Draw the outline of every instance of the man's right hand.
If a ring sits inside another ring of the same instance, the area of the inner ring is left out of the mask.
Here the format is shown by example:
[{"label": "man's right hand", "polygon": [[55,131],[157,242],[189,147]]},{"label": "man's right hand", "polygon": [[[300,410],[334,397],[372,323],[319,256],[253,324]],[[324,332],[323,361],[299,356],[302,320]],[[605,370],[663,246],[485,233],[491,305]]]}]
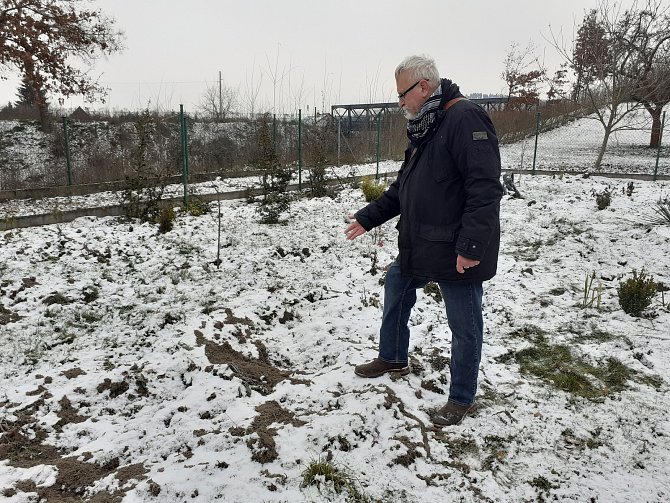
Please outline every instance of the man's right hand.
[{"label": "man's right hand", "polygon": [[366,231],[362,225],[355,220],[355,215],[351,214],[347,217],[353,221],[347,226],[347,227],[344,231],[347,240],[352,240],[365,233]]}]

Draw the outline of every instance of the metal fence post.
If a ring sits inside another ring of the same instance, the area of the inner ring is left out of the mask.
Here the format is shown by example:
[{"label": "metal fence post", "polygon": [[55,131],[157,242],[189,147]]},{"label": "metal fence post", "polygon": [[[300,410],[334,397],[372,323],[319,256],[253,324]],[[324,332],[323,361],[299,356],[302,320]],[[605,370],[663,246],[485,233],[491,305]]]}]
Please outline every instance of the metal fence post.
[{"label": "metal fence post", "polygon": [[298,190],[302,190],[302,147],[301,124],[301,109],[299,109],[298,120]]},{"label": "metal fence post", "polygon": [[666,112],[664,111],[662,115],[661,125],[660,128],[658,145],[655,166],[653,178],[653,182],[657,180],[658,167],[659,163],[660,152],[662,143],[663,134],[665,119]]},{"label": "metal fence post", "polygon": [[375,179],[378,180],[379,178],[379,172],[380,150],[380,139],[381,111],[377,115],[377,125],[376,123],[377,128],[376,151],[376,174]]},{"label": "metal fence post", "polygon": [[180,104],[180,119],[181,139],[182,161],[182,178],[184,191],[183,194],[184,207],[188,205],[188,164],[187,141],[186,123],[183,104]]},{"label": "metal fence post", "polygon": [[341,163],[340,159],[342,158],[340,157],[341,151],[341,117],[338,116],[338,123],[337,144],[337,166],[339,167]]},{"label": "metal fence post", "polygon": [[66,158],[67,174],[67,182],[68,186],[72,186],[72,178],[71,157],[69,139],[68,129],[67,122],[67,117],[63,116],[62,118],[64,138],[64,142]]},{"label": "metal fence post", "polygon": [[532,170],[532,175],[535,175],[536,161],[537,150],[538,140],[540,125],[540,116],[541,116],[540,112],[537,112],[536,117],[536,130],[535,137],[534,152]]}]

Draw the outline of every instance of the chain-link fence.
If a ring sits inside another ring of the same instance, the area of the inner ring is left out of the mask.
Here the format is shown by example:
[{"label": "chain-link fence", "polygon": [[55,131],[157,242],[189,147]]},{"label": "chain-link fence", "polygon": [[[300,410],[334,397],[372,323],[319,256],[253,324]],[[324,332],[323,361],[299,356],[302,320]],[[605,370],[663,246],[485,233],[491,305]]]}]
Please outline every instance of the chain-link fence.
[{"label": "chain-link fence", "polygon": [[260,114],[229,117],[224,121],[212,121],[190,118],[187,113],[183,122],[179,114],[161,115],[146,112],[113,117],[90,116],[80,113],[59,122],[54,120],[50,131],[42,132],[35,120],[0,120],[0,190],[9,190],[122,181],[141,173],[146,176],[182,176],[184,151],[182,141],[185,127],[188,162],[188,176],[197,179],[199,175],[229,177],[248,175],[253,169],[252,162],[255,150],[254,133],[263,121],[268,123],[279,159],[296,170],[307,169],[315,163],[316,157],[333,165],[366,163],[381,159],[396,159],[401,157],[404,146],[404,120],[399,113],[382,113],[365,123],[360,123],[343,131],[339,119],[328,114],[303,114],[299,111],[291,115]]},{"label": "chain-link fence", "polygon": [[[306,176],[311,166],[327,161],[330,165],[360,164],[389,159],[400,160],[407,143],[405,132],[406,121],[398,109],[360,116],[355,120],[324,114],[296,114],[277,116],[262,114],[230,117],[218,122],[185,117],[182,121],[179,113],[162,115],[145,112],[112,117],[90,116],[81,113],[62,121],[54,121],[50,132],[42,132],[35,120],[0,120],[0,190],[9,190],[122,181],[140,175],[147,177],[182,177],[184,169],[183,129],[186,135],[188,179],[195,181],[202,178],[246,176],[253,174],[254,134],[262,120],[268,122],[279,160],[297,171],[304,170]],[[490,114],[500,137],[503,168],[513,170],[537,170],[670,175],[670,147],[663,136],[652,147],[652,119],[644,109],[636,109],[627,114],[608,138],[599,168],[594,168],[605,134],[605,129],[595,115],[584,117],[569,105],[556,103],[533,110],[491,110]]]},{"label": "chain-link fence", "polygon": [[[597,114],[583,114],[575,109],[543,107],[538,110],[493,112],[492,116],[501,135],[501,153],[503,165],[505,169],[562,171],[619,174],[670,175],[670,145],[662,130],[666,128],[665,114],[661,114],[655,126],[649,112],[631,103],[630,108],[620,108],[619,113],[620,121],[616,123],[605,143],[607,116],[599,118]],[[516,122],[515,133],[507,133],[509,122]],[[598,167],[597,162],[602,149],[602,157]]]}]

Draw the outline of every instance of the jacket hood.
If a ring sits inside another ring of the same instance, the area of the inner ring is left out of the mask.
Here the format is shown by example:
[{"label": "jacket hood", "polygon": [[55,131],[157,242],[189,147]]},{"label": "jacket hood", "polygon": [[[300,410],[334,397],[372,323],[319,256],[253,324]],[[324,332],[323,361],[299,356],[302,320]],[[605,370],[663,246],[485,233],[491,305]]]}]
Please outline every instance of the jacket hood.
[{"label": "jacket hood", "polygon": [[448,79],[441,79],[441,89],[442,97],[440,103],[440,108],[443,108],[446,103],[454,98],[463,97],[460,91],[459,86]]}]

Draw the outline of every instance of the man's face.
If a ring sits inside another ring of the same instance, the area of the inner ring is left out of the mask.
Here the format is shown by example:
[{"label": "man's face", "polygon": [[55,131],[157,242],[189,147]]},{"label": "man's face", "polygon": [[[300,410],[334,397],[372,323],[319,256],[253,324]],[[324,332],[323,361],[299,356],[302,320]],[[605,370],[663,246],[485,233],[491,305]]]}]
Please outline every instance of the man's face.
[{"label": "man's face", "polygon": [[407,119],[414,119],[421,109],[428,97],[428,81],[424,79],[417,79],[412,77],[407,71],[402,71],[396,78],[397,91],[399,96],[398,102]]}]

